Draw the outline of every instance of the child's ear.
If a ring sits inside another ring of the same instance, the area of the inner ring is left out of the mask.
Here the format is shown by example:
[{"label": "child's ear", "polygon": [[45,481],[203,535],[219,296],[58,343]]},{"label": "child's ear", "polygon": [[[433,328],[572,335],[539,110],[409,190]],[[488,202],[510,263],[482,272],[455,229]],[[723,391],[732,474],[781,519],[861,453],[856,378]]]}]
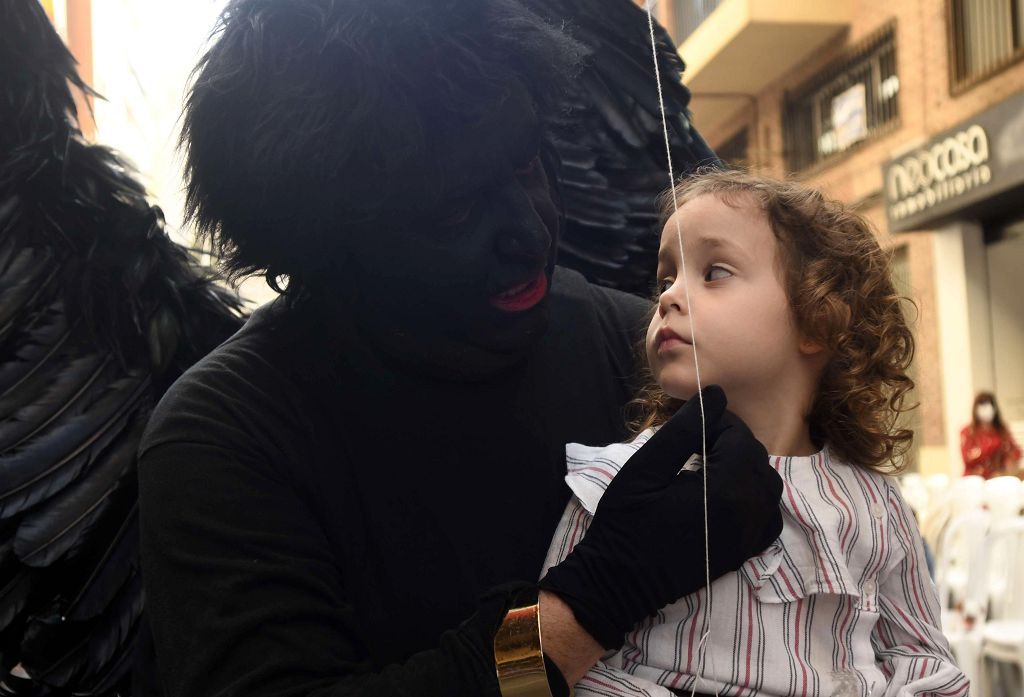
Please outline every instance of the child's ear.
[{"label": "child's ear", "polygon": [[807,338],[801,338],[799,345],[799,349],[802,354],[808,356],[819,354],[825,350],[824,346],[817,342]]}]

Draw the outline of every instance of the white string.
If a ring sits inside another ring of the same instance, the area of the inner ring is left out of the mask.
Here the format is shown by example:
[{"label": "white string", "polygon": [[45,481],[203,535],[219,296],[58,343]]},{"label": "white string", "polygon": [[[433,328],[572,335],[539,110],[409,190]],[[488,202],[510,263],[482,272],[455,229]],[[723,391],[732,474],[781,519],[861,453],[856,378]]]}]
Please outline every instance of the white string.
[{"label": "white string", "polygon": [[653,0],[648,0],[645,4],[651,43],[652,55],[664,140],[673,210],[680,256],[680,263],[689,324],[695,371],[697,394],[701,417],[703,492],[706,591],[707,599],[702,620],[703,633],[698,646],[698,658],[697,673],[691,692],[691,697],[695,694],[698,684],[702,679],[707,646],[711,631],[710,618],[712,598],[710,567],[707,483],[708,459],[706,436],[706,422],[698,357],[694,317],[691,304],[683,244],[681,223],[678,214],[678,203],[665,105],[663,94],[652,10]]}]

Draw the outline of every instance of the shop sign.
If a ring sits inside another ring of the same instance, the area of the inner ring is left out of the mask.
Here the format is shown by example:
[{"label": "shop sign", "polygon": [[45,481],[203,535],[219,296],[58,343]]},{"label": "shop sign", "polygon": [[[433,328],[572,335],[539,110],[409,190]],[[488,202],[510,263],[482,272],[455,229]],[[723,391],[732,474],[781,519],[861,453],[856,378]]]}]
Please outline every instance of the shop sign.
[{"label": "shop sign", "polygon": [[1024,128],[1024,92],[980,114],[973,119],[938,136],[919,148],[893,159],[883,167],[884,190],[890,227],[893,231],[910,230],[941,219],[970,204],[974,204],[1014,186],[1024,185],[1024,150],[1016,134]]},{"label": "shop sign", "polygon": [[889,213],[891,221],[896,222],[933,207],[937,204],[962,195],[969,190],[990,183],[992,175],[989,165],[989,145],[987,133],[980,125],[974,124],[948,137],[928,148],[917,151],[890,166],[886,179],[887,197],[891,202]]}]

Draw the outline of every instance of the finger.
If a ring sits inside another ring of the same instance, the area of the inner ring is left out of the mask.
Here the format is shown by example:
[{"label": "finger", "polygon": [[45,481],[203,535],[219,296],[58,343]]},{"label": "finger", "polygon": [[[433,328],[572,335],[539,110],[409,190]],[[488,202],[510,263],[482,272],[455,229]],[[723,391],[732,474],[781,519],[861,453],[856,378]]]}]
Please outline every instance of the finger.
[{"label": "finger", "polygon": [[782,478],[774,468],[769,464],[761,469],[766,488],[772,495],[775,500],[780,500],[784,491],[784,484]]},{"label": "finger", "polygon": [[743,475],[751,481],[756,481],[766,496],[777,502],[782,497],[784,490],[783,480],[771,463],[771,458],[765,451],[762,456],[754,458],[747,457],[751,468]]},{"label": "finger", "polygon": [[702,390],[699,397],[688,399],[679,410],[671,417],[662,430],[668,431],[664,440],[668,441],[674,438],[680,440],[686,438],[699,445],[702,441],[701,435],[703,426],[709,434],[717,431],[727,403],[725,393],[719,385],[709,385]]},{"label": "finger", "polygon": [[743,471],[745,476],[751,476],[766,468],[771,469],[768,454],[762,443],[757,439],[743,421],[730,412],[725,412],[719,423],[719,429],[711,435],[713,439],[709,444],[711,454],[712,466],[722,466],[734,471]]},{"label": "finger", "polygon": [[[710,437],[716,441],[724,433],[729,432],[731,437],[735,440],[740,434],[746,435],[753,439],[753,435],[746,423],[738,416],[734,413],[724,409],[723,412],[714,424],[716,427],[710,430]],[[713,422],[709,421],[709,425]]]},{"label": "finger", "polygon": [[701,400],[703,401],[703,410],[705,418],[707,424],[717,424],[725,411],[727,403],[727,399],[723,389],[718,384],[713,384],[705,387],[701,392],[701,398],[697,400],[689,400],[698,402],[698,407]]},{"label": "finger", "polygon": [[780,537],[783,527],[783,520],[780,512],[776,511],[768,524],[764,526],[765,533],[762,542],[762,547],[767,548]]},{"label": "finger", "polygon": [[675,476],[686,461],[692,454],[701,452],[703,444],[703,428],[706,424],[710,432],[725,411],[725,396],[721,388],[716,385],[707,387],[701,392],[704,399],[704,407],[702,411],[700,401],[694,397],[687,401],[651,439],[645,446],[656,463],[647,472],[665,481]]}]

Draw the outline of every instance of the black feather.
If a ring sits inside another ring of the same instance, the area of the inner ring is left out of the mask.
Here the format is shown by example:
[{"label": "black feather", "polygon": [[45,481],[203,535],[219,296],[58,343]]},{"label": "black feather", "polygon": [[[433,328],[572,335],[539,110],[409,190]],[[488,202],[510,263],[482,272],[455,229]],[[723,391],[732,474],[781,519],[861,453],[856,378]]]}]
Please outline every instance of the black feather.
[{"label": "black feather", "polygon": [[133,632],[141,615],[144,600],[140,574],[135,573],[127,580],[106,612],[94,623],[73,622],[56,610],[34,618],[27,626],[22,647],[22,662],[25,669],[33,679],[53,687],[63,687],[74,681],[89,681],[117,658],[118,650],[130,650],[128,643],[136,637]]},{"label": "black feather", "polygon": [[22,402],[28,404],[14,413],[6,415],[6,419],[0,423],[0,453],[5,453],[21,445],[44,430],[70,411],[76,413],[75,405],[87,400],[91,391],[102,378],[110,363],[111,358],[95,354],[87,354],[83,356],[69,357],[63,368],[52,380],[41,394],[34,395],[31,401],[23,397]]},{"label": "black feather", "polygon": [[16,567],[12,566],[9,574],[0,574],[0,630],[5,629],[24,609],[32,590],[32,585],[36,575],[32,570],[22,567]]},{"label": "black feather", "polygon": [[[588,52],[583,71],[564,96],[564,111],[547,116],[550,138],[562,162],[559,174],[565,227],[559,241],[559,262],[582,272],[591,281],[647,296],[650,292],[660,231],[657,198],[670,184],[646,12],[627,0],[523,0],[524,4],[568,30]],[[666,31],[655,25],[656,54],[662,82],[672,158],[676,176],[683,176],[700,165],[715,165],[718,161],[693,127],[687,110],[690,94],[680,79],[685,67]]]},{"label": "black feather", "polygon": [[52,427],[31,442],[11,452],[0,455],[0,480],[5,488],[0,493],[0,518],[7,518],[31,507],[48,498],[75,480],[102,450],[121,432],[135,408],[146,395],[150,386],[148,378],[134,376],[120,379],[111,384],[88,410]]},{"label": "black feather", "polygon": [[109,606],[126,579],[138,569],[139,563],[138,556],[139,540],[138,517],[138,505],[136,501],[117,530],[110,538],[108,546],[97,554],[94,563],[84,569],[81,575],[81,585],[67,594],[70,600],[65,611],[66,616],[73,621],[91,620],[99,616]]},{"label": "black feather", "polygon": [[6,274],[0,277],[0,341],[4,341],[19,325],[19,321],[24,314],[39,306],[41,298],[49,298],[56,284],[59,267],[55,262],[53,254],[43,250],[22,249],[19,255],[13,258]]},{"label": "black feather", "polygon": [[36,312],[32,323],[19,330],[16,343],[0,366],[0,418],[7,418],[12,411],[24,405],[35,393],[29,384],[48,362],[54,359],[73,335],[67,328],[63,311],[59,303]]},{"label": "black feather", "polygon": [[125,475],[133,467],[144,421],[120,434],[114,442],[97,456],[97,460],[82,477],[52,498],[46,506],[29,512],[24,518],[15,536],[14,550],[19,559],[28,566],[37,567],[49,566],[59,558],[73,553],[94,528],[96,523],[112,504],[114,495],[121,486]]}]

